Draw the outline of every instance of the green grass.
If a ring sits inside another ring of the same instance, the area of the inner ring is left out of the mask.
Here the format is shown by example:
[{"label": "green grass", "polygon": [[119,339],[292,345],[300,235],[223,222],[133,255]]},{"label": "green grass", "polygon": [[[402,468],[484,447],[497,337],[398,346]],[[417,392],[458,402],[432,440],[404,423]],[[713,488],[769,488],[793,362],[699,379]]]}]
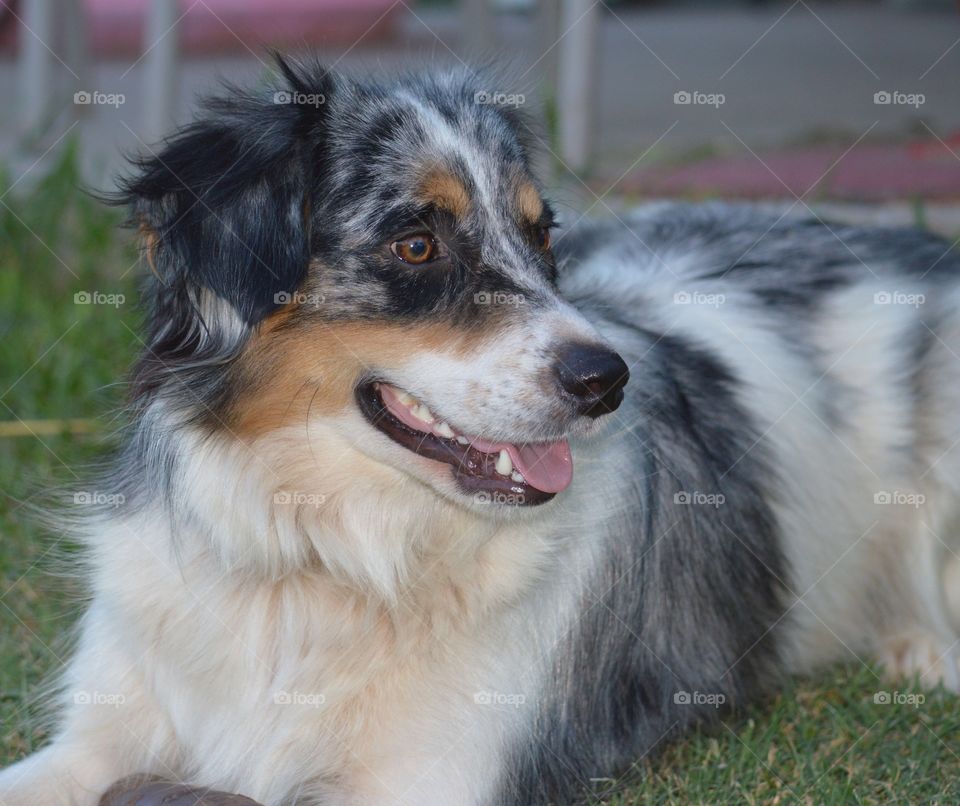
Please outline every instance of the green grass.
[{"label": "green grass", "polygon": [[[42,505],[52,489],[66,485],[80,486],[87,465],[109,452],[114,420],[111,415],[123,401],[122,375],[135,350],[138,315],[134,305],[138,272],[128,234],[118,234],[119,215],[80,193],[73,155],[67,152],[58,167],[27,194],[18,194],[19,185],[0,202],[0,422],[14,422],[71,418],[100,418],[103,427],[91,436],[49,435],[0,438],[0,735],[0,761],[7,762],[37,747],[45,739],[39,716],[38,683],[58,668],[66,650],[62,636],[77,617],[79,592],[75,584],[49,573],[75,547],[39,529],[31,507]],[[118,307],[75,304],[74,294],[95,291],[105,294],[125,294],[126,302]],[[0,194],[17,179],[0,176]]]},{"label": "green grass", "polygon": [[[65,652],[62,637],[79,613],[79,589],[68,578],[50,575],[54,557],[68,556],[75,548],[40,530],[30,510],[54,485],[82,484],[86,465],[105,455],[113,445],[114,415],[123,398],[122,376],[137,347],[136,287],[139,274],[130,234],[117,232],[118,214],[77,193],[73,162],[67,154],[61,166],[28,194],[10,193],[0,202],[0,421],[99,417],[103,427],[93,435],[0,438],[0,764],[5,764],[40,746],[47,739],[40,720],[39,683],[58,669]],[[721,726],[689,736],[636,766],[637,785],[606,801],[620,805],[645,803],[960,803],[960,700],[934,691],[920,707],[874,704],[872,695],[883,687],[871,671],[857,664],[818,680],[800,682],[777,698],[736,717],[726,716]],[[74,304],[74,294],[83,291],[126,295],[126,302],[118,307]],[[0,176],[0,192],[11,184],[11,178]]]}]

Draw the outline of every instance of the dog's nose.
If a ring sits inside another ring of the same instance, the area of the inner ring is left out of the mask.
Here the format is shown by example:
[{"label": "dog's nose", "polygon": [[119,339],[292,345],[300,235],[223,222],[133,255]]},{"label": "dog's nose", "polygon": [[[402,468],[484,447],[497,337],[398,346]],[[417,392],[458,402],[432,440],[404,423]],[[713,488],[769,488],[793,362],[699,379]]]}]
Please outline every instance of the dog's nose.
[{"label": "dog's nose", "polygon": [[623,389],[629,378],[629,369],[619,354],[603,346],[578,343],[569,343],[557,350],[554,370],[559,386],[575,400],[579,413],[594,418],[616,410],[624,398]]}]

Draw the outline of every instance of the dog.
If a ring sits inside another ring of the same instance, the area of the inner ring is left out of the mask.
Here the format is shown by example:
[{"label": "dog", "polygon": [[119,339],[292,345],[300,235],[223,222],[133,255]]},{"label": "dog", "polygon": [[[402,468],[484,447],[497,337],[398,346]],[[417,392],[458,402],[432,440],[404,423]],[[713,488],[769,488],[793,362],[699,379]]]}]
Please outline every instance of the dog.
[{"label": "dog", "polygon": [[614,777],[686,729],[773,692],[784,679],[853,658],[957,691],[957,573],[948,550],[956,535],[960,473],[960,262],[947,243],[923,232],[845,226],[733,204],[653,203],[623,217],[558,224],[531,165],[536,137],[516,108],[489,102],[489,87],[466,71],[375,82],[281,60],[276,94],[226,89],[195,121],[138,162],[115,201],[128,205],[144,246],[147,320],[141,357],[132,372],[130,429],[102,485],[123,504],[85,511],[72,529],[84,543],[91,598],[56,700],[57,727],[51,743],[0,774],[0,799],[6,806],[95,803],[117,778],[140,773],[240,793],[266,804],[560,804],[586,799],[593,779]]}]

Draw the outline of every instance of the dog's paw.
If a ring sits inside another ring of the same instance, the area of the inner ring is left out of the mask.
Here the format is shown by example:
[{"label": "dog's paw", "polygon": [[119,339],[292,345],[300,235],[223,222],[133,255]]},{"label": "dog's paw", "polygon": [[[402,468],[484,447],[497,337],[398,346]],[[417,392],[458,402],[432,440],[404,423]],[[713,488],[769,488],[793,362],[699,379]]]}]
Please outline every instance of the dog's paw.
[{"label": "dog's paw", "polygon": [[893,680],[916,679],[923,688],[932,688],[941,682],[949,691],[960,692],[960,669],[958,665],[958,648],[960,644],[948,641],[929,632],[919,630],[914,632],[904,632],[894,635],[882,642],[878,658],[884,666],[886,675]]}]

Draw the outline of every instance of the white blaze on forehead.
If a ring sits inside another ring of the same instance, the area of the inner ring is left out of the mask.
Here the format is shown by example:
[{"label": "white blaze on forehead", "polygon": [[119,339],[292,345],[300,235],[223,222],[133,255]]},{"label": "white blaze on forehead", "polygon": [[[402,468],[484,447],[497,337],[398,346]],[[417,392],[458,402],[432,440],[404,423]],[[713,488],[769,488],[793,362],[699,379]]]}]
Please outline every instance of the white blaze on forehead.
[{"label": "white blaze on forehead", "polygon": [[488,156],[485,161],[476,144],[469,141],[463,131],[454,128],[440,112],[420,98],[402,89],[398,94],[411,105],[423,125],[423,129],[431,138],[440,156],[455,157],[466,167],[479,196],[478,200],[485,209],[491,209],[493,194],[496,184],[490,164],[492,161]]},{"label": "white blaze on forehead", "polygon": [[454,126],[435,108],[422,99],[402,89],[398,94],[414,108],[424,130],[431,139],[439,158],[455,159],[464,166],[475,189],[473,199],[482,211],[490,226],[491,232],[500,234],[494,241],[485,240],[481,245],[481,254],[499,270],[522,282],[529,283],[532,272],[521,271],[529,261],[529,257],[521,253],[513,239],[502,234],[517,226],[512,218],[501,216],[501,205],[496,204],[498,193],[513,191],[504,187],[500,179],[498,162],[492,154],[484,153],[483,146],[467,136],[466,132]]}]

